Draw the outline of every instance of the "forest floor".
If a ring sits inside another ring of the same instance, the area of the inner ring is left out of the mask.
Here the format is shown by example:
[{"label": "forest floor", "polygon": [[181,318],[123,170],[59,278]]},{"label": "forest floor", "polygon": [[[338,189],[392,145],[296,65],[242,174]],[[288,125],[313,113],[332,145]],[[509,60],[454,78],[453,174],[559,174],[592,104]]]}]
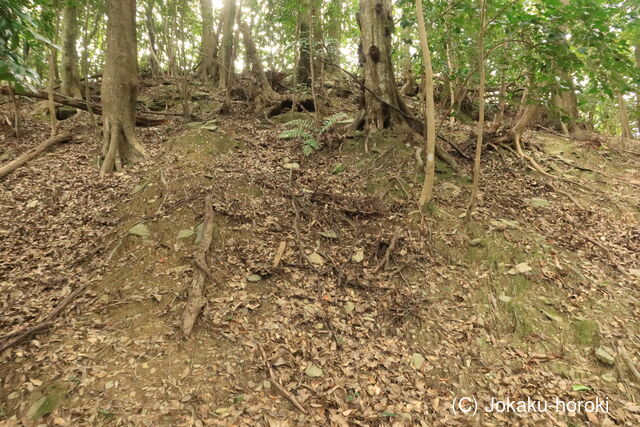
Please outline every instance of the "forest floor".
[{"label": "forest floor", "polygon": [[[345,138],[336,130],[325,148],[305,158],[297,141],[277,138],[284,125],[258,117],[242,102],[234,102],[232,115],[214,117],[215,102],[199,100],[193,112],[216,125],[173,119],[156,128],[138,128],[138,135],[150,153],[148,159],[100,181],[93,157],[101,137],[85,112],[59,123],[74,137],[0,180],[0,346],[24,328],[35,325],[78,287],[88,286],[48,328],[0,354],[0,425],[368,425],[561,425],[640,425],[640,321],[640,156],[618,140],[591,138],[570,140],[552,133],[528,132],[527,146],[543,166],[562,179],[554,180],[528,169],[525,163],[503,148],[484,152],[482,184],[477,212],[469,223],[463,219],[470,190],[471,163],[460,157],[461,175],[438,163],[435,201],[423,216],[415,207],[423,176],[411,148],[401,135],[380,134],[369,139],[366,153],[362,137]],[[195,268],[193,256],[202,233],[204,199],[213,197],[214,237],[207,262],[215,280],[206,280],[206,304],[190,338],[184,338],[179,327]],[[481,409],[493,399],[529,399],[544,401],[607,401],[607,413],[568,412],[552,407],[541,413],[487,413]],[[6,126],[0,130],[2,163],[41,142],[50,133],[46,119],[29,114],[33,106],[23,104],[23,133],[17,141]],[[475,415],[460,413],[453,404],[461,397],[476,398],[481,408]],[[445,125],[442,132],[453,141],[464,141],[472,128]],[[144,88],[142,99],[166,99],[167,86]],[[354,114],[355,106],[333,98],[331,110]]]}]

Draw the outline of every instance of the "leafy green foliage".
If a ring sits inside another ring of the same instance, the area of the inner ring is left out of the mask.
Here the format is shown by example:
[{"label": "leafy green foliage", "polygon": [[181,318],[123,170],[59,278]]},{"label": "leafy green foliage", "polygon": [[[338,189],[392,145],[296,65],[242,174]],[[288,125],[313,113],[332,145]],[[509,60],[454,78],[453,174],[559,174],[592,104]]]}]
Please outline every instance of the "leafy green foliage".
[{"label": "leafy green foliage", "polygon": [[53,44],[36,30],[37,25],[26,10],[30,3],[20,1],[0,0],[0,40],[0,79],[13,83],[19,88],[23,86],[30,86],[38,80],[36,73],[25,65],[24,57],[31,44],[38,42],[48,45]]},{"label": "leafy green foliage", "polygon": [[322,147],[319,140],[322,135],[328,132],[340,121],[347,117],[346,113],[340,112],[325,119],[321,128],[317,128],[312,120],[306,119],[297,119],[285,123],[285,127],[292,127],[292,129],[288,129],[280,133],[279,139],[302,139],[302,151],[305,156],[308,156]]}]

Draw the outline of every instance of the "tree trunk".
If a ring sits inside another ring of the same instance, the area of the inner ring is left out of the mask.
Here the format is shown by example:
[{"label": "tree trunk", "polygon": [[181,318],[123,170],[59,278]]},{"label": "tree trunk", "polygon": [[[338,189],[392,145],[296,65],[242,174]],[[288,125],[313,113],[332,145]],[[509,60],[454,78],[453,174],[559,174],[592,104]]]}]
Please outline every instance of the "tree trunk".
[{"label": "tree trunk", "polygon": [[303,18],[299,18],[299,36],[300,46],[298,58],[298,67],[296,72],[297,78],[297,83],[309,86],[311,73],[310,68],[311,64],[310,47],[310,30],[307,21]]},{"label": "tree trunk", "polygon": [[435,177],[435,150],[436,140],[435,117],[434,89],[433,84],[433,75],[430,52],[427,38],[422,5],[422,0],[416,0],[416,8],[420,42],[423,54],[425,77],[425,108],[424,112],[426,125],[425,130],[425,150],[426,154],[425,169],[425,177],[419,201],[418,203],[420,208],[431,201],[433,194],[433,189]]},{"label": "tree trunk", "polygon": [[[479,191],[480,179],[481,158],[484,130],[485,108],[485,83],[486,79],[485,70],[485,63],[484,40],[486,28],[485,18],[486,12],[486,0],[480,0],[480,29],[478,39],[478,57],[479,55],[478,70],[480,79],[479,86],[479,118],[477,126],[477,135],[473,173],[473,181],[471,194],[468,207],[466,214],[466,220],[470,219],[476,204],[478,189]],[[504,81],[501,88],[502,91],[504,85]]]},{"label": "tree trunk", "polygon": [[230,78],[233,72],[233,57],[234,35],[234,24],[236,12],[236,4],[235,0],[225,0],[222,15],[222,40],[220,54],[219,81],[219,90],[226,90],[229,84]]},{"label": "tree trunk", "polygon": [[[638,134],[640,134],[640,88],[639,86],[636,90],[636,110],[637,120]],[[635,53],[635,58],[637,66],[640,70],[640,45],[636,45],[634,53]]]},{"label": "tree trunk", "polygon": [[256,103],[256,107],[260,109],[274,99],[277,98],[277,94],[273,90],[267,78],[259,55],[252,37],[250,28],[245,22],[241,22],[240,26],[240,30],[242,34],[245,47],[245,50],[249,63],[244,66],[248,67],[251,66],[253,76],[260,86],[261,92]]},{"label": "tree trunk", "polygon": [[158,51],[156,45],[155,23],[153,15],[154,0],[147,0],[145,10],[145,25],[147,30],[147,34],[149,39],[150,57],[150,63],[152,75],[154,77],[159,77],[162,73],[158,56]]},{"label": "tree trunk", "polygon": [[[340,44],[342,35],[343,13],[344,0],[331,0],[329,7],[333,20],[328,23],[328,38],[327,43],[328,51],[327,62],[340,66],[341,64],[341,57]],[[334,67],[330,67],[328,71],[329,74],[334,74],[338,72],[340,68]]]},{"label": "tree trunk", "polygon": [[143,146],[139,143],[135,134],[135,107],[137,96],[138,79],[137,56],[136,25],[135,17],[136,5],[136,0],[108,0],[107,5],[107,22],[105,62],[101,90],[103,105],[103,131],[104,139],[102,153],[101,177],[114,170],[121,171],[123,160],[132,162],[139,161],[147,155]]},{"label": "tree trunk", "polygon": [[623,94],[619,92],[617,95],[617,99],[619,110],[619,115],[621,130],[621,138],[632,138],[632,133],[625,99]]},{"label": "tree trunk", "polygon": [[202,24],[203,28],[202,33],[202,39],[201,56],[199,72],[200,77],[206,79],[210,79],[213,77],[214,51],[216,42],[215,38],[216,38],[214,23],[213,8],[211,0],[200,0],[200,6],[202,18]]},{"label": "tree trunk", "polygon": [[71,96],[80,99],[82,95],[80,83],[80,77],[78,65],[78,56],[76,46],[78,37],[77,10],[76,6],[66,6],[63,11],[62,34],[63,49],[62,56],[61,90],[64,95]]},{"label": "tree trunk", "polygon": [[[392,127],[396,124],[405,122],[399,110],[406,109],[401,99],[396,85],[391,57],[391,35],[393,31],[393,24],[391,0],[360,0],[360,8],[358,16],[358,22],[361,32],[361,58],[364,70],[364,83],[372,92],[365,91],[365,130],[369,132]],[[391,108],[387,104],[393,105],[397,109]]]},{"label": "tree trunk", "polygon": [[403,75],[405,82],[403,86],[400,91],[404,96],[415,96],[419,89],[418,85],[413,74],[413,67],[410,48],[411,46],[410,40],[410,36],[407,31],[405,31],[403,43],[403,49],[402,49],[404,58],[403,59]]}]

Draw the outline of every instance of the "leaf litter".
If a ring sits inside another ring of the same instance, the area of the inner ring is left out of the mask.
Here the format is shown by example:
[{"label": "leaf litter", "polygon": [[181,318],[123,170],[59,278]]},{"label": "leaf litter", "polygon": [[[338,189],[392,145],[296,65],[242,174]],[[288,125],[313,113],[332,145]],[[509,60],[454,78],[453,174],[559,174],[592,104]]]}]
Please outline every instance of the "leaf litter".
[{"label": "leaf litter", "polygon": [[[278,141],[279,128],[238,112],[205,137],[213,145],[223,135],[247,146],[199,160],[186,154],[201,147],[181,139],[181,125],[137,130],[151,153],[150,159],[100,181],[87,155],[100,139],[83,114],[61,123],[76,135],[76,144],[60,146],[0,182],[0,283],[2,287],[0,328],[5,339],[40,320],[77,287],[90,285],[55,321],[55,329],[37,334],[0,355],[0,405],[7,422],[22,420],[61,388],[65,397],[53,408],[43,406],[43,420],[58,425],[102,424],[259,425],[466,425],[470,419],[450,412],[451,398],[469,393],[485,401],[492,396],[553,398],[609,397],[613,410],[597,419],[603,425],[639,423],[638,383],[618,361],[611,346],[624,345],[638,365],[638,288],[633,273],[639,269],[640,235],[631,208],[635,196],[621,182],[610,182],[598,192],[581,195],[581,202],[594,208],[581,211],[554,191],[547,178],[527,173],[518,160],[489,155],[485,162],[485,180],[474,224],[464,225],[458,218],[465,208],[467,189],[445,200],[431,218],[413,220],[413,201],[373,196],[367,189],[366,171],[358,170],[348,152],[330,151],[305,158],[295,142]],[[216,230],[207,262],[213,278],[206,281],[206,305],[189,341],[179,335],[180,319],[194,271],[194,241],[175,237],[202,223],[202,202],[212,196]],[[554,423],[567,426],[573,418],[593,422],[590,418],[551,413],[528,417],[482,414],[483,425]],[[9,147],[20,153],[49,131],[41,122],[27,121],[24,140]],[[580,344],[572,338],[582,317],[599,325],[591,343]],[[420,190],[414,167],[406,167],[401,179],[415,195]],[[401,230],[384,269],[378,269],[396,231]],[[160,183],[160,168],[170,184],[166,204]],[[399,169],[388,155],[381,165],[388,174]],[[127,234],[145,224],[144,240]],[[281,168],[283,157],[301,167]],[[481,237],[483,245],[468,243]],[[334,174],[337,163],[346,167]]]}]

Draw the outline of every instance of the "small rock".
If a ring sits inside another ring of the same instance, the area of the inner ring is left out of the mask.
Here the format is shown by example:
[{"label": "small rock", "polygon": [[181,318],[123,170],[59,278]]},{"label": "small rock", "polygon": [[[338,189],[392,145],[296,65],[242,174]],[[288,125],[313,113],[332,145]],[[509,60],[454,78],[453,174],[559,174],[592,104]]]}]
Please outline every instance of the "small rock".
[{"label": "small rock", "polygon": [[313,264],[318,265],[324,265],[324,260],[321,255],[317,254],[319,253],[314,252],[308,256],[309,261]]},{"label": "small rock", "polygon": [[250,274],[246,277],[249,282],[257,282],[263,279],[262,278],[259,274],[257,274],[253,273],[255,274]]},{"label": "small rock", "polygon": [[364,257],[364,253],[363,249],[357,249],[353,255],[351,259],[354,263],[359,263],[363,261]]},{"label": "small rock", "polygon": [[323,376],[323,372],[322,369],[314,364],[313,364],[309,366],[304,371],[307,376],[314,378]]},{"label": "small rock", "polygon": [[425,358],[419,353],[413,353],[410,360],[410,366],[415,369],[418,370],[422,367],[425,361]]},{"label": "small rock", "polygon": [[615,358],[613,349],[605,346],[598,346],[595,351],[596,358],[601,362],[608,365],[615,365]]},{"label": "small rock", "polygon": [[145,224],[141,223],[138,224],[129,229],[129,234],[130,234],[141,237],[147,237],[151,234],[149,229]]},{"label": "small rock", "polygon": [[291,170],[298,170],[300,167],[299,163],[293,162],[289,163],[285,163],[283,164],[283,168]]},{"label": "small rock", "polygon": [[350,313],[354,311],[355,309],[355,305],[351,302],[346,302],[344,306],[344,310],[346,313]]},{"label": "small rock", "polygon": [[548,207],[551,205],[549,201],[545,199],[539,198],[530,198],[532,199],[527,199],[527,203],[532,206],[535,207]]},{"label": "small rock", "polygon": [[475,247],[481,247],[485,246],[481,238],[478,238],[471,240],[469,243],[470,246]]}]

